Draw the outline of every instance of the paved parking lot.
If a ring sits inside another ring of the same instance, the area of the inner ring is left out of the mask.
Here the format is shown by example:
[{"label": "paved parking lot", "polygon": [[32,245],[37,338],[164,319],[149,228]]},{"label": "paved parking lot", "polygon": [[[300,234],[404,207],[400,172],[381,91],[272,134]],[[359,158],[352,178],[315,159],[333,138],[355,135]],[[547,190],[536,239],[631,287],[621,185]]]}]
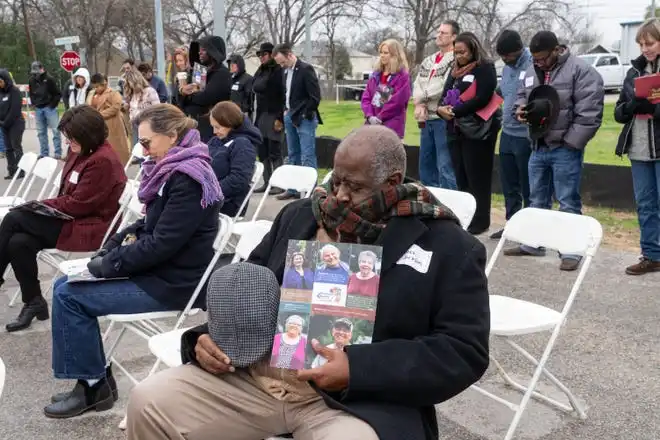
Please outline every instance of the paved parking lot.
[{"label": "paved parking lot", "polygon": [[[638,256],[602,247],[585,281],[548,367],[573,390],[587,405],[588,420],[582,421],[559,413],[533,401],[522,421],[517,440],[655,440],[660,438],[660,327],[657,320],[660,315],[660,274],[637,278],[625,276],[622,269]],[[51,351],[50,322],[38,322],[28,331],[10,334],[0,328],[0,355],[7,365],[7,380],[0,404],[0,439],[15,440],[79,439],[114,440],[126,437],[116,428],[123,415],[130,382],[118,373],[120,399],[111,411],[86,415],[77,419],[57,421],[46,419],[41,410],[54,392],[71,389],[71,382],[53,380],[50,365]],[[491,292],[529,299],[559,308],[563,304],[574,275],[559,272],[557,258],[550,255],[544,258],[502,259],[491,275]],[[469,390],[458,397],[438,406],[440,437],[447,440],[493,440],[502,439],[513,413],[506,408],[486,400],[474,391]],[[143,340],[128,336],[117,356],[137,375],[146,374],[154,360]],[[516,377],[526,378],[532,369],[494,340],[491,350]],[[8,323],[18,312],[18,307],[6,307],[16,286],[15,280],[8,279],[0,295],[0,324]],[[513,397],[517,395],[501,386],[497,377],[490,370],[482,381],[485,387]],[[540,353],[549,335],[525,338],[521,341],[535,353]],[[283,204],[274,200],[266,203],[262,216],[272,219]],[[34,131],[26,134],[26,150],[37,151]],[[45,274],[40,277],[44,287],[53,275]],[[203,320],[202,316],[190,320],[190,326]],[[490,252],[494,247],[494,242],[486,242]]]}]

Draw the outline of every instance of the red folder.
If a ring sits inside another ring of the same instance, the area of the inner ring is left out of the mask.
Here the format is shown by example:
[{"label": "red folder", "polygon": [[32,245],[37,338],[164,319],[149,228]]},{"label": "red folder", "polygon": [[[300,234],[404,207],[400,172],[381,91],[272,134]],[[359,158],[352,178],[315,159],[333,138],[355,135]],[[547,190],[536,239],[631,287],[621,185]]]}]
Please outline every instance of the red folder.
[{"label": "red folder", "polygon": [[[477,115],[485,121],[489,120],[492,116],[497,110],[503,102],[503,98],[496,93],[494,93],[489,102],[486,106],[476,112]],[[476,96],[476,81],[471,82],[473,83],[460,95],[461,102],[465,102],[472,99]]]},{"label": "red folder", "polygon": [[[635,96],[638,98],[643,98],[649,100],[651,103],[656,104],[660,103],[660,74],[653,74],[639,77],[634,80],[634,84]],[[636,116],[637,119],[650,119],[652,115],[645,115],[641,114]]]}]

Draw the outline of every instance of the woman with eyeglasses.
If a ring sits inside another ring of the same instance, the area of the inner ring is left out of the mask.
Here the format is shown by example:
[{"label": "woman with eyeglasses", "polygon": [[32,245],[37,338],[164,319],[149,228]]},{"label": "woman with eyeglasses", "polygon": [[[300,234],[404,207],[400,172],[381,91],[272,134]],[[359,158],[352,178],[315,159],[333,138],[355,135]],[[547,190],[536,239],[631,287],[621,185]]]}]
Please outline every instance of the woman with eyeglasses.
[{"label": "woman with eyeglasses", "polygon": [[25,205],[9,211],[0,224],[0,277],[10,263],[19,283],[24,304],[16,320],[6,325],[8,333],[28,328],[34,318],[45,320],[49,319],[48,305],[42,294],[38,277],[37,254],[44,249],[56,249],[69,252],[90,252],[98,249],[119,207],[119,200],[127,180],[123,167],[107,140],[108,131],[103,116],[87,104],[71,108],[63,114],[58,127],[69,150],[62,172],[59,193],[54,197],[40,202],[45,205],[56,210],[65,216],[44,215]]},{"label": "woman with eyeglasses", "polygon": [[[71,418],[94,408],[98,411],[111,409],[117,397],[117,388],[105,356],[97,317],[113,314],[128,314],[183,310],[214,254],[213,244],[218,232],[219,210],[223,201],[223,194],[213,171],[207,145],[201,142],[195,121],[185,116],[181,110],[171,104],[159,104],[143,110],[137,118],[139,141],[148,159],[142,165],[142,178],[137,196],[145,206],[145,217],[115,234],[89,262],[87,268],[97,282],[68,282],[66,275],[55,282],[53,292],[52,353],[54,376],[59,379],[76,379],[77,383],[71,392],[52,396],[52,403],[45,408],[45,416],[52,418]],[[205,305],[205,294],[201,294],[195,307]]]}]

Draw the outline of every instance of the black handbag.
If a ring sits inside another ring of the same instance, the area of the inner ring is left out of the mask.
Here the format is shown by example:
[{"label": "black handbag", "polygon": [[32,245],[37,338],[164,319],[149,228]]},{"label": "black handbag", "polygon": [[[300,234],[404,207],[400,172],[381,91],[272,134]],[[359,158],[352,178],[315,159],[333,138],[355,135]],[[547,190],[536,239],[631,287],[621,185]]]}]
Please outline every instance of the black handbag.
[{"label": "black handbag", "polygon": [[456,119],[456,126],[461,135],[467,139],[476,140],[486,140],[490,135],[493,117],[486,121],[482,119],[474,114],[470,114]]}]

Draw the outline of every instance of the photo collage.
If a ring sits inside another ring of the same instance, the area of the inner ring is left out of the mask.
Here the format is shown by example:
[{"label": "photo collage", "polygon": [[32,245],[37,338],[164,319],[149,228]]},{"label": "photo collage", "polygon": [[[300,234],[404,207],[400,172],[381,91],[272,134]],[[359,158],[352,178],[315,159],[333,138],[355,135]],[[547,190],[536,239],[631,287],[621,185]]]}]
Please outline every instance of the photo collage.
[{"label": "photo collage", "polygon": [[382,247],[369,245],[338,243],[322,243],[314,241],[290,240],[281,289],[281,298],[278,319],[278,328],[274,340],[271,358],[271,367],[297,370],[322,366],[327,361],[313,350],[310,342],[315,339],[325,346],[340,349],[347,345],[371,343],[377,305],[382,257]]}]

